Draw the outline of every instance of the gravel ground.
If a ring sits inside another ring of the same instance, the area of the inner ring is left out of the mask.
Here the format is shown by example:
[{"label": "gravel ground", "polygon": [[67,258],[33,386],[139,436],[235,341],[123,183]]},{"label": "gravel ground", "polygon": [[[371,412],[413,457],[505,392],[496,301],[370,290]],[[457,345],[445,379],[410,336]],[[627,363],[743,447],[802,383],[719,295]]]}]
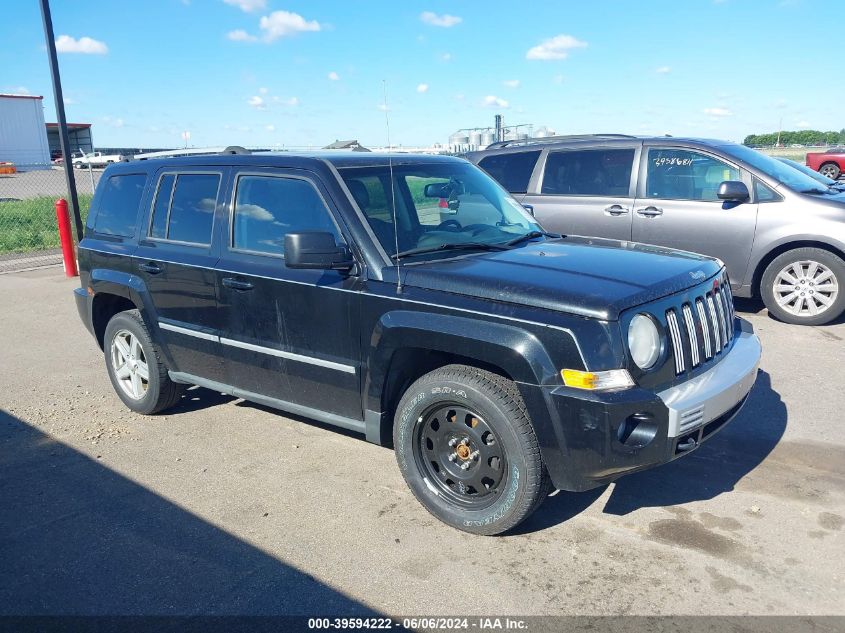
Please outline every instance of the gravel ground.
[{"label": "gravel ground", "polygon": [[774,322],[752,302],[739,304],[740,314],[754,324],[764,344],[763,367],[748,405],[734,422],[701,449],[673,463],[586,494],[556,493],[516,534],[497,538],[474,537],[446,527],[429,515],[406,490],[390,450],[368,444],[357,437],[201,389],[190,390],[177,410],[153,418],[130,414],[112,392],[98,348],[79,321],[70,293],[75,283],[54,269],[0,276],[0,505],[0,613],[77,614],[478,614],[845,614],[845,564],[842,557],[845,508],[843,359],[845,324],[803,329]]}]

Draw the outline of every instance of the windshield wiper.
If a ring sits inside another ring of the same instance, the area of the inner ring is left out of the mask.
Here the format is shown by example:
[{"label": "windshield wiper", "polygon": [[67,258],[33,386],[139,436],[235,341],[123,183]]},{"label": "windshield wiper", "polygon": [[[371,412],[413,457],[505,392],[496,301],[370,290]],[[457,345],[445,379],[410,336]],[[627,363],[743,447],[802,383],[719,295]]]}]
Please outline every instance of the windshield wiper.
[{"label": "windshield wiper", "polygon": [[825,190],[823,190],[815,188],[810,188],[812,189],[808,189],[800,190],[799,193],[806,194],[822,194],[829,193],[829,189]]},{"label": "windshield wiper", "polygon": [[542,231],[534,230],[503,243],[503,245],[507,247],[512,247],[522,242],[541,237],[546,237],[552,239],[558,239],[564,236],[560,234],[553,233]]},{"label": "windshield wiper", "polygon": [[463,243],[447,243],[436,246],[415,248],[405,250],[391,256],[392,259],[397,260],[406,257],[421,254],[432,253],[449,250],[476,250],[497,251],[508,250],[507,246],[500,244],[476,242],[467,242]]}]

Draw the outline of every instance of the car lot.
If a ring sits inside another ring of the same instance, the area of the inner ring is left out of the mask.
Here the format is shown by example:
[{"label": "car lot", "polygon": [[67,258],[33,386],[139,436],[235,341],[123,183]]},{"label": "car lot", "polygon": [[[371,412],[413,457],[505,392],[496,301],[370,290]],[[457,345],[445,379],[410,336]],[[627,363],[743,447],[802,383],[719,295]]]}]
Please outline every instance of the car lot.
[{"label": "car lot", "polygon": [[390,451],[334,430],[201,389],[190,390],[178,410],[151,419],[128,413],[111,390],[99,351],[76,315],[70,292],[76,283],[54,268],[0,277],[0,435],[0,610],[19,613],[240,614],[315,613],[454,614],[844,614],[845,564],[842,559],[845,500],[842,369],[845,347],[845,323],[800,329],[773,321],[754,303],[739,303],[739,313],[753,323],[765,346],[762,368],[748,405],[731,425],[691,456],[586,494],[557,493],[514,534],[498,538],[476,537],[450,529],[426,513],[407,490]]}]

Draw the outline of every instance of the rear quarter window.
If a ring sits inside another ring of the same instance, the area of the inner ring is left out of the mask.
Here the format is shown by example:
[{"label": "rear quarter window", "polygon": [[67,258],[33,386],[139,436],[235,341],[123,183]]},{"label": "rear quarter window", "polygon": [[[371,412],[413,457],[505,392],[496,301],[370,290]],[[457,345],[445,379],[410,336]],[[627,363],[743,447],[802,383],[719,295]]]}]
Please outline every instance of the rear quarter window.
[{"label": "rear quarter window", "polygon": [[479,162],[479,166],[502,185],[509,193],[526,193],[532,173],[541,152],[537,150],[535,151],[506,153],[489,156],[484,158]]},{"label": "rear quarter window", "polygon": [[111,176],[104,184],[102,193],[97,208],[94,213],[93,225],[88,224],[95,232],[103,234],[124,237],[134,237],[137,217],[147,177],[146,174],[127,174]]}]

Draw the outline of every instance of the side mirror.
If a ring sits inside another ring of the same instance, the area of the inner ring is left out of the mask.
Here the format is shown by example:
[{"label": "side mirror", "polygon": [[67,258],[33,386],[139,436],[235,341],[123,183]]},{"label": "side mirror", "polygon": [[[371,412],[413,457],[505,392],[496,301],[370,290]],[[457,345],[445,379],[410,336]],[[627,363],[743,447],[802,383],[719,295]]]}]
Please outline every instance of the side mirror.
[{"label": "side mirror", "polygon": [[749,191],[746,185],[740,181],[723,181],[719,186],[717,193],[717,197],[721,200],[739,202],[747,201],[750,197]]},{"label": "side mirror", "polygon": [[424,186],[424,196],[428,198],[448,198],[450,193],[449,187],[449,183],[444,183],[430,183]]},{"label": "side mirror", "polygon": [[347,247],[336,243],[335,236],[327,232],[300,232],[286,234],[284,242],[284,253],[286,266],[295,269],[340,270],[350,270],[354,265],[354,261]]}]

